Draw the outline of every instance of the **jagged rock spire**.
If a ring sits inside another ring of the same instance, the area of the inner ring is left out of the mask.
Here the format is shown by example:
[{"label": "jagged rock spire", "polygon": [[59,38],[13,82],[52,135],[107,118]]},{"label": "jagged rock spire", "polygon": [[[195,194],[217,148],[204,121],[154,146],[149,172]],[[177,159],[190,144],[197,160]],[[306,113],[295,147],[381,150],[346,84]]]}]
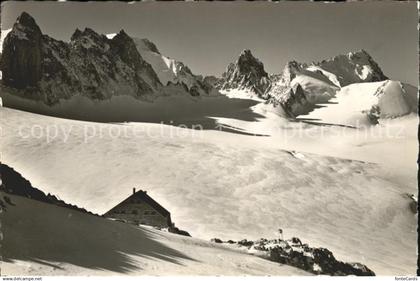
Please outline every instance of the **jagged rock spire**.
[{"label": "jagged rock spire", "polygon": [[263,63],[253,56],[249,49],[244,49],[246,50],[242,51],[235,63],[229,64],[227,69],[223,76],[224,83],[222,87],[224,89],[230,89],[234,88],[245,89],[249,90],[261,96],[269,86],[269,81],[267,72],[264,69]]}]

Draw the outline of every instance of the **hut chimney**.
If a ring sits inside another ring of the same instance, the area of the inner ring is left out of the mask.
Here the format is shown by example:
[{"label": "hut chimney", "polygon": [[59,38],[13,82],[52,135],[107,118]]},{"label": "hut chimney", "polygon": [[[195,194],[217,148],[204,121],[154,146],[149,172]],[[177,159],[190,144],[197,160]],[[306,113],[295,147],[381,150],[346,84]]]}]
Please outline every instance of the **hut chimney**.
[{"label": "hut chimney", "polygon": [[133,188],[133,194],[137,193],[136,192],[136,188]]}]

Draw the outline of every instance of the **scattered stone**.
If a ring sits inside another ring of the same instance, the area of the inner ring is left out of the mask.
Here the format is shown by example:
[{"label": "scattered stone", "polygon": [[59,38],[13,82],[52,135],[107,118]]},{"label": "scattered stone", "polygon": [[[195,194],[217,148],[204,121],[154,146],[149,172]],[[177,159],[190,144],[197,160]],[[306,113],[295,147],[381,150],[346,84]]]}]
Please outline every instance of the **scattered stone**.
[{"label": "scattered stone", "polygon": [[244,246],[249,247],[255,244],[254,243],[253,241],[249,241],[246,239],[242,239],[244,240],[238,241],[238,244]]},{"label": "scattered stone", "polygon": [[216,243],[223,243],[223,241],[221,239],[217,238],[213,238],[212,237],[211,242]]}]

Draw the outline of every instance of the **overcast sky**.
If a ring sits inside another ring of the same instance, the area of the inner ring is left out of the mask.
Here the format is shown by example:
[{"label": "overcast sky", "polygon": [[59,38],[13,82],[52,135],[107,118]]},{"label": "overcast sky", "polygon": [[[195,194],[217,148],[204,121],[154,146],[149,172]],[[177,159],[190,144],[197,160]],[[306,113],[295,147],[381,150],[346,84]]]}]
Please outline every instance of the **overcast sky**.
[{"label": "overcast sky", "polygon": [[292,60],[303,62],[317,61],[342,53],[363,49],[367,50],[379,64],[389,77],[416,85],[418,80],[417,34],[417,11],[415,2],[388,2],[374,1],[369,2],[334,3],[288,2],[275,3],[263,2],[142,2],[131,4],[116,2],[3,2],[1,14],[2,29],[9,29],[20,13],[25,10],[34,17],[43,32],[55,38],[68,41],[75,28],[90,27],[100,33],[114,33],[122,29],[132,36],[151,39],[162,53],[184,62],[197,74],[210,74],[220,76],[230,61],[234,61],[243,49],[249,49],[264,63],[267,73],[280,73],[287,61]]}]

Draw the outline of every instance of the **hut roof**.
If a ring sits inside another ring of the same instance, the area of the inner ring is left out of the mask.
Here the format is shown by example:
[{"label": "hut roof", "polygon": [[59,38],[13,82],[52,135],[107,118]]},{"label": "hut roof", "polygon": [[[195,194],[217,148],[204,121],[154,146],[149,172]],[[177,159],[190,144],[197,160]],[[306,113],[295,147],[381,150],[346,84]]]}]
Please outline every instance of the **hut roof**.
[{"label": "hut roof", "polygon": [[135,198],[140,199],[144,202],[150,205],[152,208],[165,217],[170,216],[170,212],[167,210],[152,198],[148,195],[146,191],[140,190],[136,192],[135,192],[114,207],[112,209],[105,213],[105,215],[109,213],[115,209],[116,208],[126,203],[132,199]]}]

